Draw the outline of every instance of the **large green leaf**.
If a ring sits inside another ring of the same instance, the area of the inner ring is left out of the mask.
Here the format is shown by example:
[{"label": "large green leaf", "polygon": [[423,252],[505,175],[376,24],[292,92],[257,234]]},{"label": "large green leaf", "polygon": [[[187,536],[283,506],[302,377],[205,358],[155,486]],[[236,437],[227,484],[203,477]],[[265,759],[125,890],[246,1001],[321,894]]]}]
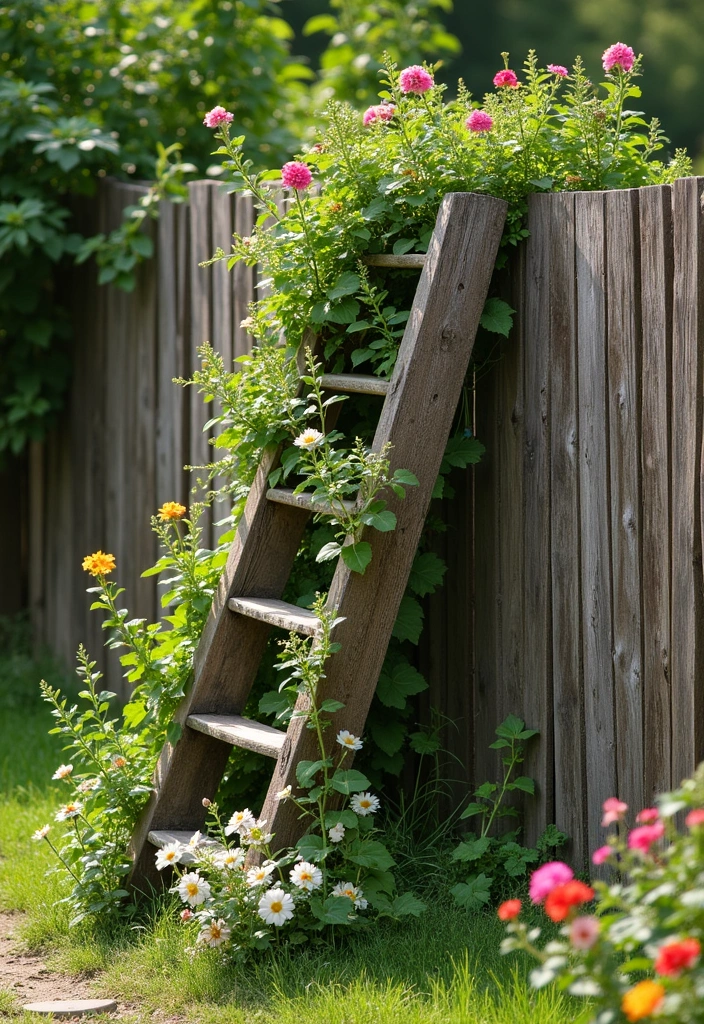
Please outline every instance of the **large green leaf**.
[{"label": "large green leaf", "polygon": [[441,558],[432,552],[425,552],[416,555],[414,560],[409,579],[409,588],[417,595],[422,597],[434,592],[441,585],[447,566]]},{"label": "large green leaf", "polygon": [[422,631],[424,614],[421,605],[413,598],[405,594],[402,599],[392,633],[394,637],[400,640],[408,640],[414,644],[418,643]]},{"label": "large green leaf", "polygon": [[377,695],[382,703],[387,706],[403,710],[406,705],[406,698],[427,689],[428,684],[422,675],[411,665],[407,662],[401,661],[381,673],[377,686]]},{"label": "large green leaf", "polygon": [[343,770],[338,768],[335,772],[332,778],[331,783],[334,789],[344,795],[349,795],[356,792],[362,792],[370,786],[370,781],[364,774],[355,769]]}]

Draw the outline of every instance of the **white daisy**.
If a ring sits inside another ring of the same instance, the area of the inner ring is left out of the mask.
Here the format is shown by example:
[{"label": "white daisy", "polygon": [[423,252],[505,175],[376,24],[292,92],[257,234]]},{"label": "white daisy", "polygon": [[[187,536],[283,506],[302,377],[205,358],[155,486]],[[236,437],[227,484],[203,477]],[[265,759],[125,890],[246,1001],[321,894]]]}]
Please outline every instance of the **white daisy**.
[{"label": "white daisy", "polygon": [[247,828],[241,827],[240,832],[241,842],[255,848],[267,846],[273,838],[273,833],[267,833],[264,827],[267,823],[265,819],[258,819],[253,825]]},{"label": "white daisy", "polygon": [[255,818],[250,809],[246,808],[242,811],[238,811],[233,814],[224,830],[226,835],[234,833],[241,833],[241,829],[248,829],[254,826],[256,822]]},{"label": "white daisy", "polygon": [[97,788],[99,784],[99,778],[93,778],[91,779],[86,779],[80,782],[77,787],[80,792],[83,793],[91,792]]},{"label": "white daisy", "polygon": [[363,745],[361,738],[357,737],[353,734],[346,730],[341,730],[337,735],[336,739],[339,744],[345,748],[354,751],[362,749]]},{"label": "white daisy", "polygon": [[263,894],[258,905],[258,913],[265,923],[270,925],[281,926],[293,917],[294,909],[294,901],[290,895],[280,888],[274,888]]},{"label": "white daisy", "polygon": [[198,942],[205,944],[213,948],[218,947],[229,940],[231,934],[231,930],[223,919],[211,919],[202,929],[198,936]]},{"label": "white daisy", "polygon": [[201,878],[197,872],[192,872],[183,875],[178,885],[177,891],[183,902],[187,902],[192,907],[202,904],[211,895],[209,883]]},{"label": "white daisy", "polygon": [[197,849],[199,845],[201,845],[203,838],[202,834],[200,830],[197,830],[191,837],[188,843],[189,850],[193,850]]},{"label": "white daisy", "polygon": [[73,765],[71,764],[65,765],[60,765],[52,776],[52,780],[57,780],[66,778],[70,776],[73,770]]},{"label": "white daisy", "polygon": [[47,836],[50,831],[50,827],[48,824],[33,832],[32,839],[38,841],[43,840]]},{"label": "white daisy", "polygon": [[59,822],[74,818],[80,814],[82,810],[82,804],[77,801],[66,803],[56,814],[54,819]]},{"label": "white daisy", "polygon": [[341,842],[345,834],[345,828],[342,823],[338,823],[328,830],[328,835],[331,842],[336,843]]},{"label": "white daisy", "polygon": [[174,842],[157,851],[156,856],[156,868],[160,871],[165,868],[179,863],[182,855],[184,851],[184,847],[178,842]]},{"label": "white daisy", "polygon": [[217,867],[229,870],[235,870],[241,868],[244,862],[244,855],[240,849],[230,849],[216,855],[214,862]]},{"label": "white daisy", "polygon": [[353,794],[350,801],[350,806],[355,813],[361,816],[365,816],[375,813],[380,808],[380,802],[378,798],[367,791],[367,793]]},{"label": "white daisy", "polygon": [[275,863],[266,861],[264,864],[252,868],[247,871],[247,886],[252,887],[268,882],[270,876],[276,867]]},{"label": "white daisy", "polygon": [[324,434],[319,431],[312,428],[307,428],[294,440],[293,444],[303,449],[310,450],[318,446],[324,439]]},{"label": "white daisy", "polygon": [[282,801],[286,800],[291,796],[292,790],[292,786],[288,785],[282,790],[277,793],[275,797],[277,801]]},{"label": "white daisy", "polygon": [[364,909],[368,905],[367,900],[363,899],[363,891],[358,887],[349,882],[340,882],[331,890],[331,895],[336,896],[344,896],[350,899],[354,906],[360,909]]},{"label": "white daisy", "polygon": [[303,890],[311,891],[320,887],[322,883],[322,873],[320,869],[314,865],[305,861],[301,861],[294,866],[290,873],[290,881],[297,887]]}]

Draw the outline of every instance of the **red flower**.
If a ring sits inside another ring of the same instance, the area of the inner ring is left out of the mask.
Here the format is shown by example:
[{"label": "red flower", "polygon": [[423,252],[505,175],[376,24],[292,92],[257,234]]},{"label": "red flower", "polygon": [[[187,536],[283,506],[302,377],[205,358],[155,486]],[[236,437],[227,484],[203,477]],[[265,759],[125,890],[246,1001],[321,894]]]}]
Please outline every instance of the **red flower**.
[{"label": "red flower", "polygon": [[512,920],[517,917],[520,913],[522,905],[520,900],[516,899],[512,899],[502,903],[498,908],[497,913],[498,918],[502,921],[507,921]]},{"label": "red flower", "polygon": [[569,915],[571,908],[590,901],[594,898],[595,893],[593,889],[581,881],[573,880],[553,889],[546,897],[544,908],[546,913],[552,921],[557,922],[565,920]]},{"label": "red flower", "polygon": [[683,969],[692,967],[700,955],[701,947],[697,939],[690,938],[679,941],[672,942],[662,946],[659,951],[654,967],[656,972],[661,975],[678,976]]},{"label": "red flower", "polygon": [[494,86],[498,88],[501,87],[518,88],[519,84],[517,77],[514,71],[510,69],[502,69],[494,75],[493,82]]}]

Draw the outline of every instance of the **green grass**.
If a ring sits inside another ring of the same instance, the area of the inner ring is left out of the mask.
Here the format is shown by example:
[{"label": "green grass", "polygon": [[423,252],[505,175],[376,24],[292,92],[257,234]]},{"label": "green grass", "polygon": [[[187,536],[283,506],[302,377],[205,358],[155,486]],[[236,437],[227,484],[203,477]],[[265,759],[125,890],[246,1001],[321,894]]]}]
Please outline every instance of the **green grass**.
[{"label": "green grass", "polygon": [[[224,960],[215,950],[191,956],[192,934],[178,923],[174,905],[158,905],[136,925],[100,923],[69,930],[66,909],[54,905],[67,888],[58,875],[45,873],[53,865],[47,844],[32,842],[31,832],[52,819],[64,788],[50,777],[63,756],[59,739],[46,734],[53,720],[35,692],[40,677],[49,673],[52,666],[13,656],[0,660],[0,777],[4,798],[0,806],[0,908],[26,912],[22,935],[31,948],[42,948],[53,970],[94,978],[98,992],[139,1006],[135,1020],[143,1020],[155,1011],[180,1015],[197,1024],[442,1024],[569,1024],[579,1007],[551,991],[532,992],[525,978],[530,965],[513,955],[503,959],[497,950],[504,930],[492,914],[470,916],[447,900],[433,901],[426,914],[408,924],[385,923],[334,947],[282,949],[269,958],[242,963]],[[9,994],[0,990],[0,1020],[29,1021],[34,1018],[17,1012]]]}]

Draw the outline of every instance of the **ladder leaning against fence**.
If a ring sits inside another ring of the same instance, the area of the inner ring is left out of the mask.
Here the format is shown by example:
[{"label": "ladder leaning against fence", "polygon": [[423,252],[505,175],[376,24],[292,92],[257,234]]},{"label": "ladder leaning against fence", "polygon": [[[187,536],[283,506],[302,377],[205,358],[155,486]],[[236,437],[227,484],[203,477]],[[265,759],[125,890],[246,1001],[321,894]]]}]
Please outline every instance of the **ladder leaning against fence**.
[{"label": "ladder leaning against fence", "polygon": [[[389,506],[397,515],[397,528],[391,532],[373,534],[373,558],[364,575],[352,573],[340,558],[326,603],[341,618],[333,633],[342,650],[327,663],[320,698],[342,702],[344,720],[334,726],[361,735],[411,568],[470,359],[505,220],[506,202],[472,193],[450,193],[443,199],[427,256],[374,256],[367,261],[377,266],[423,268],[391,381],[371,376],[331,375],[324,378],[325,389],[340,393],[361,391],[382,396],[384,401],[372,448],[377,452],[390,443],[390,474],[399,467],[413,472],[419,481],[402,500],[390,499]],[[153,793],[137,825],[129,850],[133,861],[130,884],[139,889],[158,882],[153,850],[175,840],[186,841],[205,821],[204,797],[214,798],[233,745],[260,752],[275,759],[274,773],[262,811],[279,849],[294,844],[302,832],[296,808],[290,801],[277,801],[274,795],[290,784],[295,790],[297,762],[318,757],[315,739],[301,718],[292,718],[286,732],[241,717],[272,626],[316,636],[318,621],[313,613],[280,600],[313,507],[299,495],[293,503],[290,490],[268,487],[269,474],[277,467],[281,450],[265,450],[195,657],[194,682],[177,715],[183,731],[177,743],[165,745],[156,770]]]}]

